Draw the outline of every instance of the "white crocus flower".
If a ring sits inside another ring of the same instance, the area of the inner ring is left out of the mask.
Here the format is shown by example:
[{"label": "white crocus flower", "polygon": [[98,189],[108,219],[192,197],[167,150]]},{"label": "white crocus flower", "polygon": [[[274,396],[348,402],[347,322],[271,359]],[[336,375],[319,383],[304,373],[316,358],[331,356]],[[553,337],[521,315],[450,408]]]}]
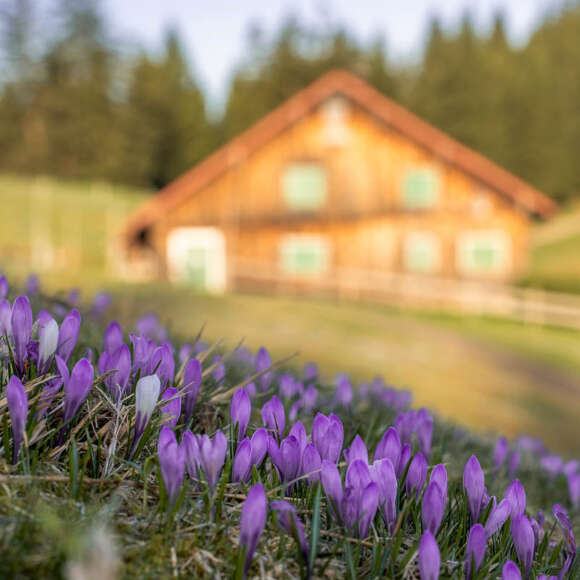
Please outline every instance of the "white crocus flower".
[{"label": "white crocus flower", "polygon": [[58,323],[53,319],[51,319],[39,329],[39,352],[38,363],[39,369],[43,369],[55,352],[58,344],[59,330]]},{"label": "white crocus flower", "polygon": [[136,439],[140,438],[150,420],[160,395],[160,381],[157,375],[151,375],[140,378],[137,383],[135,395],[136,399],[136,416],[135,435]]}]

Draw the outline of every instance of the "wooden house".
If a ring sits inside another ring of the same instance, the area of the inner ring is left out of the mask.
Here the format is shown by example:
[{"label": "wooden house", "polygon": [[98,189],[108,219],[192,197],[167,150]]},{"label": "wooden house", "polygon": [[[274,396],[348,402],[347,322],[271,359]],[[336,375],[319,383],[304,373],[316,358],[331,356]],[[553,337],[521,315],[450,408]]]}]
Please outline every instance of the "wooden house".
[{"label": "wooden house", "polygon": [[358,277],[372,278],[373,274],[405,273],[423,281],[427,278],[507,280],[524,270],[528,258],[530,222],[533,216],[548,217],[555,209],[555,203],[536,189],[391,101],[356,76],[344,71],[332,71],[311,84],[202,162],[172,182],[129,218],[124,234],[128,274],[165,278],[214,292],[249,287],[267,290],[274,285],[306,291],[315,290],[335,291]]}]

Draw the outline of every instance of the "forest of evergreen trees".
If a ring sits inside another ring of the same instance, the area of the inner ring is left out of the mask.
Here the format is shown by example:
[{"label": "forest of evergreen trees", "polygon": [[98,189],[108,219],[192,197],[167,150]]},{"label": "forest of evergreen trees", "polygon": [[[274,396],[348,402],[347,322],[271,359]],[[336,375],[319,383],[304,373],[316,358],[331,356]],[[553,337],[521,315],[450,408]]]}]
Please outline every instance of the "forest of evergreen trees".
[{"label": "forest of evergreen trees", "polygon": [[206,100],[176,34],[168,31],[162,55],[128,49],[121,39],[111,37],[97,0],[53,0],[53,20],[42,27],[50,32],[39,38],[33,0],[0,0],[2,67],[0,71],[0,171],[31,174],[49,174],[67,178],[95,178],[160,188],[331,67],[350,68],[399,103],[561,201],[580,195],[580,5],[576,1],[543,22],[523,47],[515,48],[507,41],[503,18],[498,14],[490,34],[479,35],[466,14],[458,31],[447,33],[435,19],[432,23],[421,63],[402,67],[388,60],[382,39],[363,47],[344,29],[312,30],[295,20],[287,20],[273,38],[266,38],[256,26],[250,32],[246,56],[233,77],[223,116],[216,120],[208,116]]}]

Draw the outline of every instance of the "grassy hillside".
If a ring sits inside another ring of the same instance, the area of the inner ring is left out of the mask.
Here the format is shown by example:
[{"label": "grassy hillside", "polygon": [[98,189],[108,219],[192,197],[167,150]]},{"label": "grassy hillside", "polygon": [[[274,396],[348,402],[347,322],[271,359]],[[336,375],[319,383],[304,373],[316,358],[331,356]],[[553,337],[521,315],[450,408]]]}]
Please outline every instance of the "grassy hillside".
[{"label": "grassy hillside", "polygon": [[341,302],[298,300],[292,298],[242,295],[215,297],[196,295],[185,289],[148,285],[120,289],[115,302],[116,314],[129,323],[144,311],[158,311],[178,336],[189,336],[205,323],[205,334],[212,339],[227,337],[231,342],[243,339],[252,349],[267,344],[276,357],[282,358],[298,351],[297,366],[308,360],[318,361],[325,375],[332,376],[339,372],[347,372],[359,381],[370,381],[375,374],[382,374],[389,383],[411,389],[418,404],[431,407],[446,417],[480,429],[503,432],[507,434],[536,433],[561,452],[580,454],[580,443],[577,437],[577,418],[580,414],[580,332],[473,317],[434,316],[400,311],[380,306]]},{"label": "grassy hillside", "polygon": [[20,279],[32,271],[40,274],[46,283],[63,287],[78,285],[93,287],[111,279],[114,275],[116,252],[116,236],[126,216],[149,196],[150,192],[102,183],[68,182],[46,178],[30,178],[2,176],[0,180],[0,200],[4,209],[0,216],[0,268],[13,278]]},{"label": "grassy hillside", "polygon": [[561,292],[580,293],[580,204],[576,204],[565,209],[558,215],[548,222],[536,226],[533,231],[532,241],[533,249],[528,273],[524,277],[521,283],[525,285]]}]

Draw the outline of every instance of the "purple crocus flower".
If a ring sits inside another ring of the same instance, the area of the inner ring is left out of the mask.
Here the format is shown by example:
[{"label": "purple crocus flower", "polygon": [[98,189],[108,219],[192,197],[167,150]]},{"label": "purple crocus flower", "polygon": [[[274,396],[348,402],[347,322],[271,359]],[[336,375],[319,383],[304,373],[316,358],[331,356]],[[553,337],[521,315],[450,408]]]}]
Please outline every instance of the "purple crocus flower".
[{"label": "purple crocus flower", "polygon": [[178,444],[174,433],[168,426],[163,426],[160,433],[158,444],[158,455],[163,481],[169,500],[170,508],[174,505],[178,497],[182,487],[185,468],[185,451],[183,447]]},{"label": "purple crocus flower", "polygon": [[81,324],[81,316],[77,309],[73,309],[67,313],[61,324],[59,334],[57,350],[57,354],[67,363],[77,343]]},{"label": "purple crocus flower", "polygon": [[358,532],[359,538],[363,539],[367,537],[373,520],[375,516],[378,506],[380,492],[379,487],[376,482],[370,482],[360,493],[357,517],[358,521]]},{"label": "purple crocus flower", "polygon": [[260,537],[265,527],[267,512],[267,502],[263,487],[258,483],[251,488],[243,505],[241,513],[240,530],[240,543],[245,549],[245,562],[244,571],[247,572]]},{"label": "purple crocus flower", "polygon": [[302,470],[303,474],[308,476],[308,481],[312,483],[320,479],[321,458],[319,452],[313,444],[309,443],[304,448],[302,455]]},{"label": "purple crocus flower", "polygon": [[262,373],[260,377],[258,377],[258,384],[262,392],[267,391],[271,383],[273,374],[272,371],[268,371],[272,365],[272,360],[268,351],[265,347],[261,347],[256,355],[255,361],[254,365],[257,373]]},{"label": "purple crocus flower", "polygon": [[284,482],[290,481],[296,478],[300,469],[301,458],[300,445],[297,439],[293,436],[289,436],[283,439],[279,448],[275,439],[271,436],[268,437],[268,452],[274,465],[277,469],[280,475],[280,479]]},{"label": "purple crocus flower", "polygon": [[187,424],[191,418],[200,392],[202,381],[202,367],[200,361],[197,359],[190,359],[185,366],[183,378],[183,401],[184,423]]},{"label": "purple crocus flower", "polygon": [[162,391],[166,386],[174,381],[175,367],[175,363],[172,349],[168,342],[163,344],[155,349],[151,356],[149,371],[151,373],[155,373],[160,379]]},{"label": "purple crocus flower", "polygon": [[484,475],[479,462],[474,454],[468,460],[465,467],[463,475],[463,485],[466,490],[470,514],[473,522],[477,522],[480,512],[485,489]]},{"label": "purple crocus flower", "polygon": [[212,441],[206,434],[202,436],[200,442],[200,463],[206,477],[211,490],[213,491],[219,479],[224,463],[227,450],[227,440],[221,430],[217,430]]},{"label": "purple crocus flower", "polygon": [[112,354],[123,344],[123,332],[122,328],[118,322],[112,321],[105,329],[103,341],[104,341],[104,346],[103,351]]},{"label": "purple crocus flower", "polygon": [[548,455],[541,458],[540,464],[548,474],[551,479],[553,479],[563,471],[564,463],[561,457],[556,455]]},{"label": "purple crocus flower", "polygon": [[325,492],[334,505],[334,511],[339,510],[343,496],[342,483],[339,471],[335,463],[327,460],[323,459],[321,466],[320,478]]},{"label": "purple crocus flower", "polygon": [[364,461],[364,463],[368,464],[368,452],[365,443],[359,435],[356,435],[350,447],[344,450],[344,455],[348,465],[349,465],[356,459],[360,459]]},{"label": "purple crocus flower", "polygon": [[251,439],[252,448],[251,463],[259,468],[263,461],[268,451],[268,434],[265,428],[260,428],[255,431]]},{"label": "purple crocus flower", "polygon": [[314,419],[312,430],[312,442],[319,452],[321,459],[332,461],[336,464],[340,457],[344,436],[344,429],[341,421],[334,413],[327,417],[319,412]]},{"label": "purple crocus flower", "polygon": [[0,300],[4,300],[8,294],[9,288],[8,282],[5,276],[1,274],[0,279]]},{"label": "purple crocus flower", "polygon": [[245,482],[249,479],[252,467],[252,445],[250,439],[246,436],[238,445],[234,458],[232,472],[232,478],[235,483],[242,481]]},{"label": "purple crocus flower", "polygon": [[303,526],[296,512],[296,508],[287,501],[282,500],[271,502],[269,507],[276,513],[276,521],[279,527],[288,534],[294,537],[295,540],[300,548],[304,561],[308,564],[309,558],[309,546],[305,535]]},{"label": "purple crocus flower", "polygon": [[479,524],[475,524],[470,530],[467,543],[465,558],[465,574],[466,580],[471,580],[472,576],[479,570],[485,554],[486,544],[486,534],[484,528]]},{"label": "purple crocus flower", "polygon": [[497,474],[501,469],[505,463],[508,455],[509,449],[508,442],[505,437],[500,437],[497,441],[494,448],[493,454],[494,472]]},{"label": "purple crocus flower", "polygon": [[513,561],[509,560],[503,565],[502,571],[502,580],[521,580],[521,573],[519,568]]},{"label": "purple crocus flower", "polygon": [[440,552],[435,538],[431,532],[427,530],[424,533],[420,541],[418,551],[419,567],[421,580],[438,580],[440,567]]},{"label": "purple crocus flower", "polygon": [[491,538],[504,524],[507,520],[511,513],[512,507],[510,502],[506,497],[492,508],[485,524],[485,530],[487,539]]},{"label": "purple crocus flower", "polygon": [[336,387],[335,396],[337,404],[342,408],[347,409],[351,406],[353,398],[353,388],[349,378],[347,375],[341,374],[336,379]]},{"label": "purple crocus flower", "polygon": [[274,395],[268,402],[263,405],[261,413],[264,424],[268,430],[276,434],[279,439],[283,436],[285,428],[285,412],[283,404],[278,397]]},{"label": "purple crocus flower", "polygon": [[369,468],[371,479],[377,483],[379,487],[379,507],[386,525],[391,532],[396,519],[396,500],[398,485],[397,479],[393,465],[390,459],[385,458],[377,461]]},{"label": "purple crocus flower", "polygon": [[159,398],[160,390],[160,382],[157,375],[148,375],[150,376],[141,377],[137,383],[135,390],[135,405],[136,409],[135,432],[133,446],[131,452],[132,456],[151,418]]},{"label": "purple crocus flower", "polygon": [[9,381],[6,390],[6,399],[11,421],[13,437],[13,455],[12,460],[13,464],[17,464],[20,447],[24,438],[28,412],[28,401],[26,391],[20,379],[16,376],[12,376]]},{"label": "purple crocus flower", "polygon": [[423,529],[428,530],[435,535],[439,528],[443,515],[445,505],[443,495],[438,483],[434,482],[430,482],[426,489],[422,502],[422,513]]},{"label": "purple crocus flower", "polygon": [[65,382],[64,387],[65,396],[64,401],[64,422],[68,423],[77,412],[87,397],[92,386],[94,378],[94,369],[88,359],[84,358],[78,361],[73,369],[69,380]]},{"label": "purple crocus flower", "polygon": [[505,497],[509,502],[511,507],[510,515],[512,516],[512,521],[515,517],[524,513],[526,508],[526,494],[523,486],[517,478],[511,483],[506,492]]},{"label": "purple crocus flower", "polygon": [[428,458],[430,454],[432,441],[433,429],[433,419],[429,412],[423,408],[417,412],[416,432],[420,450],[423,455]]},{"label": "purple crocus flower", "polygon": [[518,451],[516,449],[511,455],[509,459],[508,468],[508,474],[510,479],[514,478],[518,470],[520,462],[520,456]]},{"label": "purple crocus flower", "polygon": [[396,469],[397,477],[401,478],[408,464],[411,457],[411,444],[406,444],[402,446],[400,458],[398,465]]},{"label": "purple crocus flower", "polygon": [[28,347],[31,337],[33,322],[32,312],[29,300],[27,296],[19,296],[15,301],[12,307],[11,320],[11,326],[14,345],[14,357],[16,366],[21,373],[24,373],[26,360],[28,355]]},{"label": "purple crocus flower", "polygon": [[181,412],[181,397],[178,389],[169,386],[161,396],[161,400],[168,400],[169,402],[164,405],[161,409],[162,416],[167,425],[174,428],[178,423]]},{"label": "purple crocus flower", "polygon": [[531,569],[534,555],[535,539],[533,529],[527,517],[523,514],[513,517],[511,525],[511,531],[512,537],[518,558],[523,566],[527,577]]},{"label": "purple crocus flower", "polygon": [[415,496],[418,498],[422,490],[425,483],[427,470],[427,461],[422,453],[417,453],[411,461],[407,474],[405,485],[407,495],[410,497],[413,490],[415,490]]},{"label": "purple crocus flower", "polygon": [[201,461],[200,451],[198,438],[188,429],[184,433],[182,437],[182,445],[184,449],[185,457],[185,464],[189,475],[192,480],[197,480],[198,478]]},{"label": "purple crocus flower", "polygon": [[300,450],[301,457],[307,444],[307,436],[306,429],[301,421],[296,421],[292,426],[289,431],[289,435],[295,437],[299,444]]},{"label": "purple crocus flower", "polygon": [[432,469],[430,477],[429,482],[432,483],[434,482],[438,484],[443,496],[443,505],[445,506],[447,502],[448,488],[448,478],[446,469],[443,464],[438,464]]},{"label": "purple crocus flower", "polygon": [[401,450],[402,446],[398,432],[393,427],[389,427],[378,444],[375,451],[374,458],[375,462],[380,459],[388,458],[394,467],[398,466],[401,455]]},{"label": "purple crocus flower", "polygon": [[234,425],[237,425],[238,429],[238,440],[240,440],[244,437],[251,415],[251,402],[248,393],[243,388],[239,388],[235,392],[232,398],[230,409],[230,417]]}]

